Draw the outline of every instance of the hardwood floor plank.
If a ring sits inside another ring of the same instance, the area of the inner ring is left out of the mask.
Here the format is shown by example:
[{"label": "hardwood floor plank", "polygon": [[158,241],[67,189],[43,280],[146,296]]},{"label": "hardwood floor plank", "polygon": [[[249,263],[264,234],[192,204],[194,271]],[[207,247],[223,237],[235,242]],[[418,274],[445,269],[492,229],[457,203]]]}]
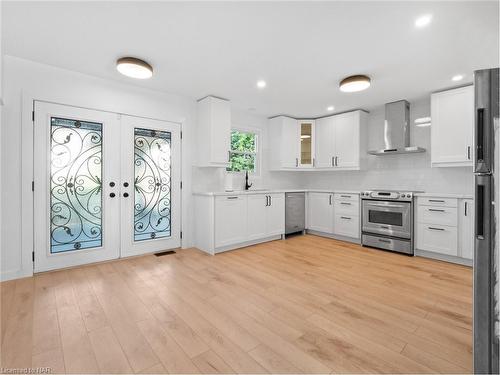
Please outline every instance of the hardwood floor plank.
[{"label": "hardwood floor plank", "polygon": [[308,235],[260,244],[211,256],[194,249],[179,250],[166,258],[147,255],[40,274],[30,278],[1,283],[1,367],[50,367],[56,373],[268,373],[472,373],[472,270],[467,267],[416,257],[409,257],[362,247],[355,244]]},{"label": "hardwood floor plank", "polygon": [[229,365],[212,350],[209,350],[193,358],[193,361],[201,373],[205,374],[209,374],[222,373],[230,374],[235,372]]}]

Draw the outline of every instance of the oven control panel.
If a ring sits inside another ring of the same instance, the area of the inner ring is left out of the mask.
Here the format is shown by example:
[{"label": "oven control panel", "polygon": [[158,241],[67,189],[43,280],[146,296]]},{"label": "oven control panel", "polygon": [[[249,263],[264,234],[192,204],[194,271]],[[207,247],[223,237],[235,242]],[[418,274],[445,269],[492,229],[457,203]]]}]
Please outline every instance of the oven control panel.
[{"label": "oven control panel", "polygon": [[374,199],[381,200],[402,201],[413,201],[413,192],[388,191],[381,191],[375,190],[373,191],[363,191],[360,195],[362,199]]}]

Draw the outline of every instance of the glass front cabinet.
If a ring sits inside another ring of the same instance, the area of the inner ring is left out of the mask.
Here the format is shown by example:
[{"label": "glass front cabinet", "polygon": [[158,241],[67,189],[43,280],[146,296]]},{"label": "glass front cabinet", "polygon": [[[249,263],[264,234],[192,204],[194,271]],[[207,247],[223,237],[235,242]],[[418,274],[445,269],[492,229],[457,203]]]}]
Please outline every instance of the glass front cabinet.
[{"label": "glass front cabinet", "polygon": [[298,129],[299,135],[298,139],[299,143],[299,154],[297,160],[296,166],[300,168],[313,168],[315,164],[315,157],[314,153],[315,147],[315,120],[298,120]]}]

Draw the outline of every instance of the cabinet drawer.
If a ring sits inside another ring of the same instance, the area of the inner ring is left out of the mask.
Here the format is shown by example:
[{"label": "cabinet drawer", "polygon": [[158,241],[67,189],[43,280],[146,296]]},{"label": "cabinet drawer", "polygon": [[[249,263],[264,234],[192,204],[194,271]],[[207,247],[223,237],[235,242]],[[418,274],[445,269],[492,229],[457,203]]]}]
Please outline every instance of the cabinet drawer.
[{"label": "cabinet drawer", "polygon": [[419,205],[436,206],[453,207],[457,207],[458,205],[458,200],[455,198],[450,198],[430,197],[418,197],[417,204]]},{"label": "cabinet drawer", "polygon": [[457,229],[456,227],[419,223],[417,229],[417,249],[422,250],[429,251],[454,256],[458,256],[458,244]]},{"label": "cabinet drawer", "polygon": [[359,202],[359,196],[358,194],[340,193],[335,193],[334,195],[334,199],[337,200],[350,201],[355,202]]},{"label": "cabinet drawer", "polygon": [[449,226],[457,226],[458,219],[456,207],[424,206],[418,206],[417,215],[417,222],[422,223],[442,225]]},{"label": "cabinet drawer", "polygon": [[334,234],[338,235],[355,238],[359,238],[360,228],[359,220],[359,216],[355,215],[341,214],[337,214],[334,218]]},{"label": "cabinet drawer", "polygon": [[334,203],[334,212],[337,214],[346,214],[350,215],[359,216],[359,201],[347,201],[335,200]]}]

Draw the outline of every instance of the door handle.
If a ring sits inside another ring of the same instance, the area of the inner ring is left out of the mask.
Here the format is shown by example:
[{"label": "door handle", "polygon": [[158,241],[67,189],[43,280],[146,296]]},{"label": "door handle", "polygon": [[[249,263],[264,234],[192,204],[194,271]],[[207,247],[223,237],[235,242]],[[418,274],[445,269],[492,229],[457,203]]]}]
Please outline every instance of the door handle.
[{"label": "door handle", "polygon": [[477,124],[476,131],[477,129],[476,146],[476,157],[477,161],[484,161],[484,116],[485,108],[478,108],[477,111]]}]

